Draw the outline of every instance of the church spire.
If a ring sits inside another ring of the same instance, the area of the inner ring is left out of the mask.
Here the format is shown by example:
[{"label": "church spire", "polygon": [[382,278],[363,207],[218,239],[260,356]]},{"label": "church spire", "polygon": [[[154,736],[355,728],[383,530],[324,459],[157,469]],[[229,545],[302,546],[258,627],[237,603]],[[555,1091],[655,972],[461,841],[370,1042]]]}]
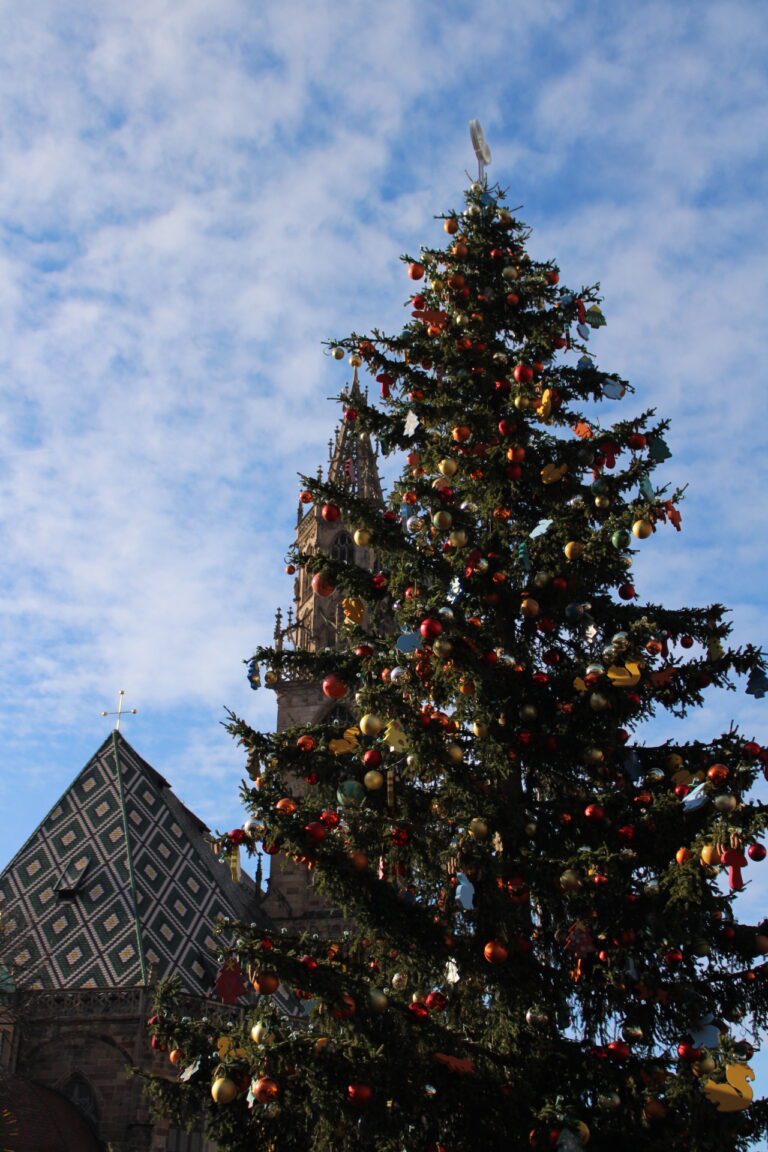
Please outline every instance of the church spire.
[{"label": "church spire", "polygon": [[[344,418],[337,428],[328,473],[328,482],[341,484],[349,489],[354,496],[383,503],[382,491],[377,462],[377,453],[367,432],[357,433],[355,419]],[[357,368],[355,368],[347,413],[354,412],[356,405],[364,402],[365,398],[360,386]]]}]

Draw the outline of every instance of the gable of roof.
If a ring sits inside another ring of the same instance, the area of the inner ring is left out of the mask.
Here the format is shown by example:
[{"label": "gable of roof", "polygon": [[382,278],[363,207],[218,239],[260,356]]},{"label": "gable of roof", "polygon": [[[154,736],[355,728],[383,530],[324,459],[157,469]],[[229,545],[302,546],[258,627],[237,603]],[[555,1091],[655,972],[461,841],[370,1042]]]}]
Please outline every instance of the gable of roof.
[{"label": "gable of roof", "polygon": [[113,731],[0,876],[0,906],[8,942],[3,959],[12,969],[19,988],[56,989],[133,986],[177,974],[186,993],[209,995],[217,969],[218,948],[212,929],[217,917],[252,920],[263,919],[257,910],[253,883],[235,884],[227,867],[218,862],[204,837],[209,829],[175,797],[166,780],[137,753],[119,732]]}]

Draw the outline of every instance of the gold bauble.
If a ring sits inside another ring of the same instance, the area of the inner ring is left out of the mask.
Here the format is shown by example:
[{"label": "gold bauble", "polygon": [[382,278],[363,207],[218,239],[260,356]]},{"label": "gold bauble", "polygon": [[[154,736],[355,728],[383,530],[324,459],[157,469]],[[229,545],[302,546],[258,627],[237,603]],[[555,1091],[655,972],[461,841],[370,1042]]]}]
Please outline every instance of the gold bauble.
[{"label": "gold bauble", "polygon": [[611,501],[610,497],[603,495],[599,495],[594,498],[594,506],[599,510],[608,510],[611,506]]},{"label": "gold bauble", "polygon": [[714,807],[718,812],[727,814],[733,812],[736,808],[738,804],[737,798],[730,794],[722,794],[715,797],[714,802]]},{"label": "gold bauble", "polygon": [[653,533],[653,525],[648,520],[639,519],[632,524],[632,532],[635,537],[639,539],[647,539]]},{"label": "gold bauble", "polygon": [[578,872],[572,869],[567,869],[560,875],[560,885],[562,890],[568,892],[574,892],[579,890],[582,886],[582,879]]},{"label": "gold bauble", "polygon": [[716,1062],[709,1052],[705,1052],[703,1056],[697,1061],[692,1064],[691,1069],[694,1075],[698,1077],[712,1073],[716,1067]]},{"label": "gold bauble", "polygon": [[576,541],[569,541],[564,548],[564,554],[568,560],[577,560],[582,554],[585,546],[581,543]]},{"label": "gold bauble", "polygon": [[434,490],[440,491],[444,491],[450,488],[450,482],[445,476],[441,476],[434,479],[431,485]]},{"label": "gold bauble", "polygon": [[436,656],[441,659],[446,659],[453,653],[453,644],[450,640],[440,637],[433,642],[432,649]]},{"label": "gold bauble", "polygon": [[522,395],[517,395],[514,400],[514,407],[520,411],[525,411],[531,406],[531,402],[529,398]]},{"label": "gold bauble", "polygon": [[442,476],[450,478],[454,476],[458,470],[459,465],[457,461],[451,458],[444,458],[438,465],[438,469]]},{"label": "gold bauble", "polygon": [[369,1002],[372,1010],[379,1013],[385,1011],[389,1005],[388,995],[382,990],[374,987],[370,992],[369,997]]},{"label": "gold bauble", "polygon": [[453,743],[448,745],[446,749],[450,761],[455,764],[460,764],[463,760],[464,754],[463,749],[460,744]]},{"label": "gold bauble", "polygon": [[595,766],[603,762],[604,758],[603,750],[593,747],[585,750],[582,756],[582,761],[589,766]]},{"label": "gold bauble", "polygon": [[527,703],[522,705],[519,710],[520,719],[525,723],[533,723],[538,717],[538,711],[535,705]]},{"label": "gold bauble", "polygon": [[483,840],[487,838],[489,833],[489,828],[487,822],[483,819],[479,817],[475,817],[470,822],[468,826],[469,833],[474,839]]},{"label": "gold bauble", "polygon": [[480,739],[484,739],[487,738],[489,731],[489,725],[480,721],[475,721],[472,727],[472,731],[475,736]]},{"label": "gold bauble", "polygon": [[354,368],[358,368],[362,366],[363,361],[361,356],[357,353],[354,353],[349,356],[349,362],[350,366]]},{"label": "gold bauble", "polygon": [[532,619],[538,616],[540,609],[539,603],[531,597],[526,597],[521,602],[521,611],[524,617]]},{"label": "gold bauble", "polygon": [[466,531],[462,529],[456,529],[451,532],[449,539],[451,544],[455,547],[459,548],[464,547],[467,543],[468,537]]},{"label": "gold bauble", "polygon": [[452,514],[446,511],[442,510],[432,514],[432,523],[435,528],[441,531],[449,529],[452,524]]},{"label": "gold bauble", "polygon": [[214,1102],[219,1105],[225,1105],[230,1103],[237,1097],[238,1091],[237,1086],[234,1081],[226,1077],[218,1077],[212,1082],[211,1095]]},{"label": "gold bauble", "polygon": [[719,865],[721,861],[719,850],[715,844],[705,844],[701,850],[700,858],[703,865],[710,867],[715,867]]},{"label": "gold bauble", "polygon": [[357,546],[369,546],[371,539],[371,533],[369,529],[365,528],[360,528],[354,531],[354,541]]},{"label": "gold bauble", "polygon": [[370,737],[374,737],[378,735],[384,726],[381,718],[374,714],[366,714],[361,719],[359,724],[361,733],[365,736]]},{"label": "gold bauble", "polygon": [[270,1038],[265,1024],[261,1020],[252,1026],[250,1033],[252,1041],[256,1044],[266,1044]]},{"label": "gold bauble", "polygon": [[537,825],[535,821],[528,821],[524,826],[524,831],[527,836],[531,838],[535,836],[537,831]]},{"label": "gold bauble", "polygon": [[589,1141],[591,1133],[587,1125],[582,1121],[577,1121],[575,1127],[582,1146],[586,1146]]},{"label": "gold bauble", "polygon": [[345,354],[343,347],[335,347],[332,351],[332,355],[334,359],[339,360],[343,359]]},{"label": "gold bauble", "polygon": [[378,790],[384,785],[385,779],[384,775],[378,770],[373,769],[366,772],[363,782],[366,788],[371,791]]}]

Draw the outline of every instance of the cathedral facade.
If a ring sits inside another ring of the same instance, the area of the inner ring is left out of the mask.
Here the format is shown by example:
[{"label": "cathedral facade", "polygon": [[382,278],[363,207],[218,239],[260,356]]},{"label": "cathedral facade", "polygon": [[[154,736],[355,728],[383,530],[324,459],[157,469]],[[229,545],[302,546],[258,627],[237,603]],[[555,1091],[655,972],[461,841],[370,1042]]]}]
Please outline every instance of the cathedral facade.
[{"label": "cathedral facade", "polygon": [[[151,1049],[146,1025],[156,982],[171,975],[179,977],[192,1010],[224,1022],[244,1007],[224,1005],[215,994],[218,946],[212,929],[220,917],[331,935],[344,925],[340,912],[327,906],[313,888],[311,871],[281,856],[273,857],[266,893],[244,872],[237,876],[213,854],[210,831],[175,795],[166,780],[116,731],[109,736],[0,875],[0,1149],[19,1152],[213,1152],[200,1131],[188,1133],[151,1119],[139,1078],[127,1074],[130,1067],[171,1075],[166,1056]],[[275,643],[314,650],[336,646],[341,613],[337,595],[322,600],[314,595],[307,573],[299,572],[286,621],[278,614]],[[330,446],[329,477],[348,485],[354,493],[381,502],[381,486],[372,442],[342,422]],[[325,523],[315,508],[304,512],[300,505],[296,540],[303,552],[322,551],[372,568],[375,559],[369,547],[356,543],[350,525]],[[278,730],[326,720],[336,706],[323,696],[320,684],[288,679],[275,681]],[[302,1010],[287,996],[279,997],[284,1012]],[[332,717],[346,724],[351,713]]]}]

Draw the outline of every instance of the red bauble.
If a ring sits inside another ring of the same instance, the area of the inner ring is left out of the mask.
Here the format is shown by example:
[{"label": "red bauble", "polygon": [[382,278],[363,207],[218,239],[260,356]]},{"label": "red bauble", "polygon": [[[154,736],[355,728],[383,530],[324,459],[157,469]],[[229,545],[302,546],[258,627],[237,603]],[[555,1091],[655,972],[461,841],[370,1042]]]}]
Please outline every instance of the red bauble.
[{"label": "red bauble", "polygon": [[364,644],[365,645],[360,645],[355,649],[355,653],[358,657],[363,658],[369,658],[373,654],[373,650],[371,646]]},{"label": "red bauble", "polygon": [[339,700],[346,696],[348,691],[347,685],[334,674],[330,674],[323,679],[322,688],[323,694],[327,697],[333,700]]},{"label": "red bauble", "polygon": [[315,594],[324,598],[330,596],[335,590],[335,586],[327,573],[319,572],[313,576],[311,583],[312,588]]},{"label": "red bauble", "polygon": [[414,262],[409,265],[408,270],[408,274],[411,279],[417,281],[423,278],[425,270],[422,264]]},{"label": "red bauble", "polygon": [[640,433],[632,433],[627,438],[627,445],[631,450],[638,451],[646,447],[646,437]]},{"label": "red bauble", "polygon": [[566,592],[568,587],[568,582],[566,578],[559,575],[552,580],[552,586],[555,591],[560,592]]},{"label": "red bauble", "polygon": [[602,821],[605,815],[603,807],[600,804],[592,803],[585,808],[584,813],[585,817],[590,820],[596,822]]},{"label": "red bauble", "polygon": [[485,945],[484,952],[485,959],[490,963],[496,965],[502,964],[507,961],[509,954],[508,948],[500,941],[496,940],[492,940]]},{"label": "red bauble", "polygon": [[429,1013],[427,1007],[421,1002],[412,1001],[408,1006],[408,1009],[415,1018],[420,1019],[424,1019],[428,1017]]},{"label": "red bauble", "polygon": [[510,463],[505,466],[505,477],[510,480],[515,481],[519,480],[522,475],[522,469],[520,465],[515,463]]},{"label": "red bauble", "polygon": [[318,843],[325,839],[328,833],[328,828],[326,824],[318,820],[308,823],[305,827],[305,831],[309,840],[313,843]]},{"label": "red bauble", "polygon": [[357,1083],[348,1085],[348,1098],[351,1104],[357,1107],[365,1107],[369,1105],[373,1097],[373,1089],[370,1085]]},{"label": "red bauble", "polygon": [[630,1046],[624,1041],[615,1040],[608,1044],[608,1052],[613,1059],[620,1060],[627,1060],[630,1056]]},{"label": "red bauble", "polygon": [[443,630],[441,622],[433,618],[427,618],[420,624],[420,633],[425,640],[433,640],[440,636]]},{"label": "red bauble", "polygon": [[516,424],[508,419],[504,418],[498,422],[498,430],[501,436],[507,437],[513,434],[516,430]]},{"label": "red bauble", "polygon": [[693,647],[694,642],[693,638],[689,635],[685,635],[680,638],[680,642],[681,646],[685,649],[689,649]]},{"label": "red bauble", "polygon": [[684,958],[681,949],[671,948],[664,953],[664,962],[671,967],[675,967],[682,963]]},{"label": "red bauble", "polygon": [[753,741],[747,741],[744,745],[742,750],[744,755],[752,759],[755,759],[759,757],[762,750],[760,745]]},{"label": "red bauble", "polygon": [[617,829],[617,836],[622,842],[628,844],[634,841],[636,833],[635,827],[631,825],[623,825]]},{"label": "red bauble", "polygon": [[337,505],[329,504],[322,505],[321,516],[325,521],[333,523],[339,521],[341,514],[340,510]]},{"label": "red bauble", "polygon": [[677,1048],[678,1057],[682,1060],[695,1061],[701,1059],[701,1049],[688,1042],[681,1042]]},{"label": "red bauble", "polygon": [[328,829],[334,829],[339,826],[340,821],[340,817],[338,813],[332,810],[324,810],[320,816],[320,820]]},{"label": "red bauble", "polygon": [[533,377],[533,370],[529,365],[522,363],[516,365],[514,372],[514,379],[519,383],[528,383],[532,381]]},{"label": "red bauble", "polygon": [[406,846],[410,841],[410,834],[407,828],[395,826],[391,831],[391,837],[394,843],[399,846]]},{"label": "red bauble", "polygon": [[376,769],[382,764],[382,753],[377,749],[369,749],[362,755],[363,763],[367,769]]},{"label": "red bauble", "polygon": [[316,744],[315,738],[307,734],[298,738],[297,743],[297,748],[303,752],[309,753],[315,750]]},{"label": "red bauble", "polygon": [[425,1004],[429,1011],[436,1012],[443,1012],[447,1006],[447,998],[441,991],[433,991],[428,994],[425,1000]]},{"label": "red bauble", "polygon": [[626,583],[619,586],[618,593],[619,597],[624,600],[630,600],[634,598],[636,594],[634,586],[630,583]]},{"label": "red bauble", "polygon": [[757,843],[753,843],[748,846],[747,853],[750,859],[756,862],[763,861],[766,857],[767,851],[764,845]]}]

